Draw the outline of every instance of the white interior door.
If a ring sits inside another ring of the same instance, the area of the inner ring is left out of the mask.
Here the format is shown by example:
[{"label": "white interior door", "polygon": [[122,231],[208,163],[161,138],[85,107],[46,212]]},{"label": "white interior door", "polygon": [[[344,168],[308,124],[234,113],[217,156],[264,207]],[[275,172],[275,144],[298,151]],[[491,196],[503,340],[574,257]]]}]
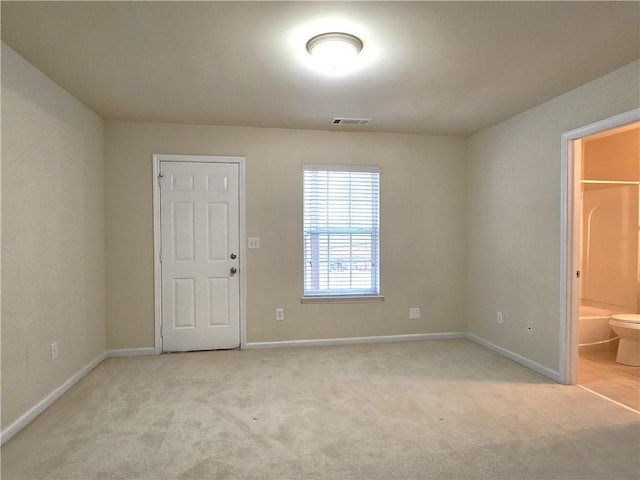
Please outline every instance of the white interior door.
[{"label": "white interior door", "polygon": [[240,346],[240,334],[239,229],[239,176],[237,164],[160,161],[161,266],[162,302],[162,350],[166,352],[234,348]]}]

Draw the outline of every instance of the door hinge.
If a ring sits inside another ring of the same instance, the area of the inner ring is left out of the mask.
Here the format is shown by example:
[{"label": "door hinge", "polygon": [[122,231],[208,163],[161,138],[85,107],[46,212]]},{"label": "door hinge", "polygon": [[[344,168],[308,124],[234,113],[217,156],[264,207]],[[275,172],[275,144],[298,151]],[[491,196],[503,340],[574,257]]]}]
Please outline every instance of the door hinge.
[{"label": "door hinge", "polygon": [[581,273],[578,269],[578,271],[576,271],[576,277],[579,278],[581,277]]},{"label": "door hinge", "polygon": [[161,264],[163,260],[162,250],[160,250],[159,253],[159,260]]},{"label": "door hinge", "polygon": [[161,180],[163,177],[162,173],[161,175],[160,173],[157,178],[157,183],[158,187],[161,187]]},{"label": "door hinge", "polygon": [[161,324],[160,329],[160,336],[163,337],[163,327]]}]

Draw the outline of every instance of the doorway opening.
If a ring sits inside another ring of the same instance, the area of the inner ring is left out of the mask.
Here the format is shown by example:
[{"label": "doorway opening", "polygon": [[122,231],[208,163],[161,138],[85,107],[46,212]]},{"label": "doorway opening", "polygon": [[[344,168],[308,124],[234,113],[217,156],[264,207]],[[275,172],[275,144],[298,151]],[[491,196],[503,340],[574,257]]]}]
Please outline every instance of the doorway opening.
[{"label": "doorway opening", "polygon": [[619,339],[609,324],[612,315],[640,313],[640,270],[638,247],[639,234],[640,144],[640,110],[635,110],[566,133],[562,136],[563,269],[561,285],[562,303],[560,336],[561,381],[566,384],[577,384],[635,410],[640,410],[637,394],[640,377],[640,368],[616,363],[616,355]]}]

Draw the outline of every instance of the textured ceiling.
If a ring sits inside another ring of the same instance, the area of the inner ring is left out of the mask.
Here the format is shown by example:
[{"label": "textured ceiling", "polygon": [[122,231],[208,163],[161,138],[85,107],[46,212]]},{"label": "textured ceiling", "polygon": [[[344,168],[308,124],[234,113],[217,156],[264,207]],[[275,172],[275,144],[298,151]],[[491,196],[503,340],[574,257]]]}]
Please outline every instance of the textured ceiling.
[{"label": "textured ceiling", "polygon": [[[158,2],[1,2],[2,40],[91,109],[106,118],[203,124],[442,134],[465,136],[494,124],[640,58],[640,2]],[[311,69],[304,48],[309,37],[327,30],[347,30],[362,37],[364,48],[354,72],[340,76],[327,76]],[[328,124],[333,116],[373,118],[369,126],[333,127]]]}]

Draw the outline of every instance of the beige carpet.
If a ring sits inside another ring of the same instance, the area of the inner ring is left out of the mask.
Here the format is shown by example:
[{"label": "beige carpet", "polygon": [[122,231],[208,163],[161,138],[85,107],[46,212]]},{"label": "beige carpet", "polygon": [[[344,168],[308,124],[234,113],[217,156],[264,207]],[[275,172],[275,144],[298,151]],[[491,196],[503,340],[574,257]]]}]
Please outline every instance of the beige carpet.
[{"label": "beige carpet", "polygon": [[208,352],[108,359],[2,448],[2,479],[68,478],[341,479],[441,478],[446,479],[640,479],[640,416],[577,387],[560,386],[466,339],[407,343],[267,350]]}]

